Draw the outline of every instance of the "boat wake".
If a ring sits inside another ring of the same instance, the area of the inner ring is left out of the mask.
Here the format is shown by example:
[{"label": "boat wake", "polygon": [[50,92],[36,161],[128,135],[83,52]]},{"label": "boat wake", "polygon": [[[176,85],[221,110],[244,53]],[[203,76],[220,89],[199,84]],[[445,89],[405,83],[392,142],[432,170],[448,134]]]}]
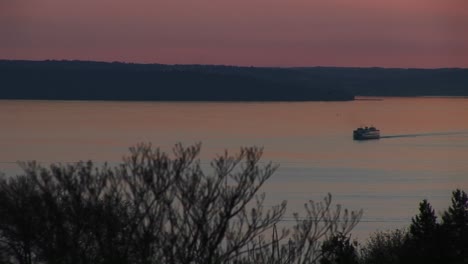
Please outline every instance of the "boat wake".
[{"label": "boat wake", "polygon": [[384,136],[379,137],[381,138],[395,138],[414,137],[421,137],[436,136],[440,136],[459,135],[468,135],[468,131],[455,131],[451,132],[441,132],[427,133],[409,134],[390,135]]}]

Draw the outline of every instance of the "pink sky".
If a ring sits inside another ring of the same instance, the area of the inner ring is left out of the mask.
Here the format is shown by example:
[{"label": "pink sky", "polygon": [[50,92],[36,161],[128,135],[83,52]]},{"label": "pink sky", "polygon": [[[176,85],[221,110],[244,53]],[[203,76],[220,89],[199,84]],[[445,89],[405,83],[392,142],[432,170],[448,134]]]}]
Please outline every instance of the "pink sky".
[{"label": "pink sky", "polygon": [[68,59],[177,64],[219,64],[252,66],[363,66],[436,68],[441,67],[468,67],[468,1],[464,0],[231,0],[16,0],[0,0],[0,59]]}]

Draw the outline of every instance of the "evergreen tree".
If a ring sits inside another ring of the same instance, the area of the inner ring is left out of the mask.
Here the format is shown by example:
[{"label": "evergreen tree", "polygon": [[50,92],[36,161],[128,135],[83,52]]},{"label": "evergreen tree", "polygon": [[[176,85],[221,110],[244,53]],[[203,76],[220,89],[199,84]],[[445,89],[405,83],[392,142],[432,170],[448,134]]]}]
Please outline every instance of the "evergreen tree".
[{"label": "evergreen tree", "polygon": [[365,264],[398,264],[403,263],[404,256],[406,252],[407,240],[407,230],[397,229],[396,230],[386,231],[379,231],[372,234],[365,245],[361,250],[361,259],[360,263]]},{"label": "evergreen tree", "polygon": [[349,237],[342,234],[337,234],[327,240],[322,244],[321,249],[323,255],[320,260],[320,264],[358,264],[358,256],[356,250],[355,243],[351,242]]},{"label": "evergreen tree", "polygon": [[468,195],[463,191],[458,189],[452,192],[452,205],[442,214],[442,227],[444,238],[443,253],[451,263],[468,263]]},{"label": "evergreen tree", "polygon": [[425,198],[419,205],[419,214],[414,217],[410,226],[403,259],[408,261],[408,263],[440,263],[441,256],[438,245],[438,234],[439,226],[436,220],[437,218],[431,205]]},{"label": "evergreen tree", "polygon": [[410,234],[413,239],[420,240],[425,240],[432,239],[437,229],[438,225],[436,221],[436,217],[433,209],[429,202],[425,199],[419,204],[419,214],[412,218],[412,223],[410,226]]}]

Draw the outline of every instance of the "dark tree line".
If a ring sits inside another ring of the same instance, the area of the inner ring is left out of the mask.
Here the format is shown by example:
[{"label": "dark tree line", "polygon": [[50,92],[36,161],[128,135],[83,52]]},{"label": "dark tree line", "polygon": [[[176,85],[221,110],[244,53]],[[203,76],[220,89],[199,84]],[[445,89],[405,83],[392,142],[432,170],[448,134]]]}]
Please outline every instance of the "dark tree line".
[{"label": "dark tree line", "polygon": [[166,65],[154,65],[68,61],[45,61],[41,62],[27,61],[0,61],[0,78],[4,88],[0,92],[0,99],[36,99],[59,100],[88,100],[161,101],[339,101],[353,100],[353,95],[343,90],[337,82],[332,79],[326,80],[319,79],[315,82],[304,82],[299,79],[287,78],[289,71],[280,69],[275,70],[265,69],[274,78],[266,78],[263,74],[250,70],[246,72],[223,71],[209,69],[202,67],[186,67]]},{"label": "dark tree line", "polygon": [[452,192],[451,204],[449,208],[442,213],[441,221],[437,221],[437,217],[431,205],[427,200],[423,200],[419,205],[419,214],[412,218],[412,222],[408,230],[397,230],[384,233],[382,232],[374,234],[363,249],[362,259],[362,263],[368,264],[381,263],[405,263],[425,264],[438,263],[457,264],[468,263],[468,195],[463,191],[458,189]]},{"label": "dark tree line", "polygon": [[329,101],[353,100],[354,96],[468,96],[468,69],[400,69],[378,68],[313,67],[291,68],[255,67],[243,67],[212,65],[180,65],[113,63],[86,61],[38,61],[0,60],[0,77],[3,88],[0,92],[0,99],[37,99],[60,100],[166,100],[189,101]]},{"label": "dark tree line", "polygon": [[263,202],[265,195],[258,192],[262,185],[276,171],[277,165],[259,163],[263,151],[258,148],[244,148],[236,155],[223,154],[212,160],[210,172],[203,170],[197,157],[200,151],[200,145],[186,147],[175,145],[172,156],[144,143],[133,148],[121,164],[115,167],[94,165],[91,161],[64,165],[54,164],[46,168],[35,162],[22,163],[24,172],[20,175],[8,177],[4,175],[0,177],[0,264],[52,263],[57,264],[114,263],[120,264],[135,263],[208,263],[285,263],[294,264],[319,263],[340,255],[342,250],[349,252],[349,248],[341,248],[341,241],[348,243],[351,230],[359,221],[363,211],[351,212],[338,206],[332,206],[331,194],[319,202],[311,201],[305,205],[305,215],[296,214],[296,223],[290,230],[278,227],[286,209],[286,202],[266,208]]},{"label": "dark tree line", "polygon": [[419,206],[419,210],[408,229],[374,233],[363,246],[351,239],[350,233],[362,216],[362,211],[354,212],[333,204],[331,194],[319,202],[310,201],[304,205],[305,214],[294,214],[295,223],[290,229],[279,227],[286,208],[286,201],[268,208],[264,204],[265,195],[258,191],[276,170],[277,165],[260,162],[262,150],[258,148],[243,148],[237,155],[221,154],[211,162],[211,171],[203,170],[198,157],[200,145],[186,147],[175,145],[172,156],[146,143],[130,149],[130,154],[116,167],[94,165],[91,161],[64,165],[56,164],[46,167],[34,162],[22,163],[23,173],[15,176],[0,175],[0,264],[17,264],[50,263],[55,264],[116,263],[231,264],[371,264],[444,263],[453,264],[468,263],[468,196],[463,190],[455,190],[452,194],[452,204],[442,214],[439,221],[429,201],[423,200]]}]

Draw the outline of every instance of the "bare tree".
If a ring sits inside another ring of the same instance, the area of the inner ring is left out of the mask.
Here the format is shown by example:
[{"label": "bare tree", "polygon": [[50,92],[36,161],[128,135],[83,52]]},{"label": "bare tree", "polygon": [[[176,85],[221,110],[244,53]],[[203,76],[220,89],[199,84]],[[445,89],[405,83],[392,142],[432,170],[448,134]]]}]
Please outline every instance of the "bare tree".
[{"label": "bare tree", "polygon": [[183,150],[179,144],[174,151],[176,157],[174,178],[175,182],[172,189],[172,199],[166,199],[168,220],[164,228],[165,243],[163,247],[165,260],[172,263],[222,263],[236,256],[250,243],[280,220],[285,212],[286,201],[265,211],[263,204],[264,195],[257,195],[258,190],[278,167],[270,163],[261,167],[259,163],[263,150],[256,148],[242,148],[239,154],[231,156],[226,152],[223,156],[219,156],[210,164],[214,170],[213,174],[205,174],[202,170],[199,161],[192,162],[193,157],[199,152],[199,145]]},{"label": "bare tree", "polygon": [[[96,263],[168,263],[181,264],[198,263],[209,264],[232,263],[316,263],[321,256],[319,245],[322,240],[338,233],[346,235],[357,223],[362,213],[343,211],[340,206],[331,209],[331,194],[320,203],[311,202],[305,205],[306,217],[295,215],[296,223],[292,231],[277,228],[285,213],[286,201],[268,208],[264,206],[265,194],[259,193],[260,189],[276,170],[278,166],[271,163],[264,164],[260,162],[264,150],[256,147],[242,148],[238,154],[232,155],[226,152],[216,157],[211,163],[211,171],[203,170],[199,158],[201,144],[186,147],[176,144],[171,155],[147,144],[140,144],[130,149],[130,153],[118,167],[106,166],[96,167],[91,161],[65,165],[54,164],[47,168],[35,162],[23,163],[24,174],[16,177],[0,177],[0,249],[6,249],[4,259],[14,259],[13,263],[63,263],[67,264]],[[290,242],[283,242],[288,237]]]},{"label": "bare tree", "polygon": [[320,263],[324,256],[324,250],[331,247],[323,247],[324,243],[328,243],[339,238],[349,238],[350,232],[358,223],[362,216],[362,210],[358,211],[349,211],[346,209],[342,209],[341,205],[332,206],[332,197],[330,193],[320,202],[310,201],[304,205],[306,215],[302,217],[297,213],[294,214],[295,224],[291,230],[287,230],[289,241],[283,244],[282,238],[273,232],[272,241],[259,240],[254,242],[250,248],[249,254],[241,259],[246,263],[258,263],[305,264]]},{"label": "bare tree", "polygon": [[304,218],[300,218],[299,214],[295,214],[296,224],[293,229],[293,234],[292,239],[295,249],[294,258],[292,263],[305,264],[312,263],[316,263],[322,256],[320,248],[321,242],[338,234],[342,236],[347,236],[358,223],[362,216],[363,210],[349,212],[348,209],[342,209],[341,205],[338,204],[332,208],[332,195],[328,193],[328,196],[324,198],[322,202],[318,202],[310,201],[304,205],[306,215]]}]

